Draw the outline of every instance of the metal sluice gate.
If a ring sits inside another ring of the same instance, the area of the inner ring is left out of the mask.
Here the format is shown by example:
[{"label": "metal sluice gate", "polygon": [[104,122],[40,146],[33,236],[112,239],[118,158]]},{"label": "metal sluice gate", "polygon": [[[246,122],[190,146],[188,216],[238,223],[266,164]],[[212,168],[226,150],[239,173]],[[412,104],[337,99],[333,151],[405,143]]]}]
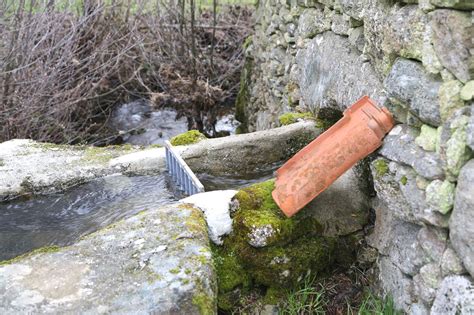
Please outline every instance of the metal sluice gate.
[{"label": "metal sluice gate", "polygon": [[165,141],[166,155],[166,166],[170,176],[177,188],[184,192],[186,194],[190,196],[198,193],[205,192],[204,187],[202,184],[177,151],[173,147],[169,141]]}]

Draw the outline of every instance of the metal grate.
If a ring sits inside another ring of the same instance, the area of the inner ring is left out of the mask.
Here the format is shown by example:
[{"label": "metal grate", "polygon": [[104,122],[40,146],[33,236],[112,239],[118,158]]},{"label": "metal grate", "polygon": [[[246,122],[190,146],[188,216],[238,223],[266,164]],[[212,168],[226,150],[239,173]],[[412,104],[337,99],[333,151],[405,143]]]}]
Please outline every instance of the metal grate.
[{"label": "metal grate", "polygon": [[166,155],[166,165],[170,176],[176,185],[176,187],[182,191],[186,194],[190,196],[198,193],[205,192],[204,187],[196,176],[179,154],[173,147],[169,141],[165,141]]}]

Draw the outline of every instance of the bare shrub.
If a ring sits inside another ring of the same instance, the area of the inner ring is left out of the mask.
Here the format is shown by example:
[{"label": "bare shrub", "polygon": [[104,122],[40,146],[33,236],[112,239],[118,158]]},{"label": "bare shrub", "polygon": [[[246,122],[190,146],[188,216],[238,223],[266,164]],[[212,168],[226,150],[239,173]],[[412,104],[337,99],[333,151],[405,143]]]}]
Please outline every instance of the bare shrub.
[{"label": "bare shrub", "polygon": [[4,0],[0,6],[0,142],[14,138],[28,138],[59,143],[99,142],[108,136],[107,122],[113,106],[137,98],[151,98],[157,106],[179,105],[182,111],[196,117],[196,123],[200,128],[200,113],[211,110],[219,103],[235,94],[237,87],[242,59],[241,45],[249,30],[250,13],[246,8],[232,7],[222,10],[214,25],[213,13],[206,11],[190,16],[190,5],[183,0],[164,2],[113,0],[107,5],[100,1],[67,1]]}]

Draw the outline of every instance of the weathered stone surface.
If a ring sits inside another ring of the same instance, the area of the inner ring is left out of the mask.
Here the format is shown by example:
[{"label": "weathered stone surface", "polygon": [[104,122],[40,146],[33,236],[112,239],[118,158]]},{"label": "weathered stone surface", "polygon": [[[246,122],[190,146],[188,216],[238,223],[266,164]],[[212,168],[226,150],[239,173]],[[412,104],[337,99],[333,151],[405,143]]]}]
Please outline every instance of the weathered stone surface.
[{"label": "weathered stone surface", "polygon": [[414,292],[413,281],[409,277],[404,274],[391,262],[389,258],[385,257],[381,257],[378,263],[380,271],[379,276],[379,280],[382,288],[385,292],[393,297],[394,303],[396,308],[408,311],[410,305],[415,301]]},{"label": "weathered stone surface", "polygon": [[74,245],[51,252],[33,254],[0,266],[0,310],[1,314],[28,313],[150,313],[211,314],[216,313],[216,291],[215,277],[206,226],[200,210],[183,206],[169,206],[134,216],[88,236]]},{"label": "weathered stone surface", "polygon": [[445,7],[459,9],[466,9],[464,10],[474,9],[474,3],[470,0],[430,0],[431,3],[439,7]]},{"label": "weathered stone surface", "polygon": [[435,10],[429,14],[431,20],[430,25],[433,31],[432,36],[433,47],[443,66],[456,76],[457,79],[465,83],[472,78],[472,65],[469,59],[472,58],[470,50],[472,46],[472,18],[470,13],[451,10]]},{"label": "weathered stone surface", "polygon": [[444,178],[444,172],[442,167],[442,163],[437,154],[431,152],[427,152],[421,149],[415,142],[418,132],[416,129],[403,125],[397,125],[385,138],[382,146],[379,152],[381,155],[393,161],[409,165],[414,168],[418,174],[428,179]]},{"label": "weathered stone surface", "polygon": [[364,6],[364,1],[362,0],[339,0],[343,12],[348,15],[357,20],[362,20],[363,16]]},{"label": "weathered stone surface", "polygon": [[408,5],[400,8],[395,7],[395,10],[388,16],[385,29],[383,35],[383,47],[387,58],[392,58],[396,55],[410,59],[417,59],[421,61],[424,42],[424,36],[427,20],[427,16],[419,9],[417,5]]},{"label": "weathered stone surface", "polygon": [[473,99],[474,97],[474,80],[471,80],[465,84],[461,90],[460,95],[461,99],[465,101],[469,101]]},{"label": "weathered stone surface", "polygon": [[351,27],[350,18],[348,15],[342,14],[335,14],[332,19],[331,28],[332,32],[339,35],[348,35],[350,27]]},{"label": "weathered stone surface", "polygon": [[436,292],[436,288],[429,282],[432,281],[439,281],[439,267],[434,264],[429,264],[422,267],[423,272],[414,276],[413,279],[414,291],[417,297],[426,304],[431,305],[431,304],[435,297]]},{"label": "weathered stone surface", "polygon": [[457,254],[451,246],[448,246],[443,254],[442,260],[441,263],[441,269],[443,276],[451,275],[454,274],[459,275],[467,272],[463,265],[461,260]]},{"label": "weathered stone surface", "polygon": [[443,229],[438,229],[433,227],[425,226],[419,230],[417,237],[418,242],[428,258],[433,262],[437,262],[441,261],[442,257],[447,245],[447,237],[448,239],[447,231]]},{"label": "weathered stone surface", "polygon": [[470,108],[470,116],[467,127],[467,144],[474,153],[474,106],[471,105]]},{"label": "weathered stone surface", "polygon": [[379,197],[389,208],[397,218],[410,222],[418,224],[422,222],[428,223],[436,226],[447,227],[448,223],[448,218],[433,210],[428,206],[425,200],[425,192],[418,187],[416,174],[411,168],[402,166],[396,163],[382,159],[378,159],[371,164],[371,168],[374,180],[374,187]]},{"label": "weathered stone surface", "polygon": [[437,151],[442,160],[445,171],[450,181],[455,181],[457,176],[458,176],[461,168],[470,158],[472,153],[468,145],[468,135],[470,108],[465,107],[455,111],[447,121],[443,125],[439,132],[439,138]]},{"label": "weathered stone surface", "polygon": [[363,27],[356,27],[358,28],[353,28],[349,30],[348,34],[349,36],[349,40],[350,44],[357,48],[360,52],[363,52],[364,47],[365,43],[364,38],[364,34]]},{"label": "weathered stone surface", "polygon": [[426,151],[435,151],[436,149],[437,133],[437,129],[433,128],[428,125],[422,125],[421,128],[420,134],[415,140],[416,143]]},{"label": "weathered stone surface", "polygon": [[316,127],[314,121],[305,121],[269,130],[246,134],[236,135],[220,138],[209,139],[184,148],[181,154],[183,158],[194,172],[199,173],[205,173],[213,175],[235,175],[244,176],[259,173],[265,170],[270,170],[280,163],[288,159],[320,134],[322,130]]},{"label": "weathered stone surface", "polygon": [[323,226],[323,236],[341,236],[348,235],[357,231],[362,230],[367,221],[369,206],[369,197],[360,177],[352,167],[340,177],[323,192],[305,207],[304,215],[315,218]]},{"label": "weathered stone surface", "polygon": [[447,214],[452,208],[454,203],[454,197],[455,185],[447,180],[443,181],[439,180],[433,180],[426,188],[426,200],[428,205],[434,210],[439,212],[443,214]]},{"label": "weathered stone surface", "polygon": [[474,160],[471,160],[463,167],[458,179],[458,184],[456,188],[455,203],[452,215],[450,221],[450,236],[453,247],[461,258],[465,267],[471,275],[474,275],[474,248],[473,244],[474,226],[474,171]]},{"label": "weathered stone surface", "polygon": [[40,192],[50,192],[62,190],[98,177],[124,171],[120,166],[112,167],[108,164],[113,158],[137,151],[131,147],[112,147],[106,148],[63,146],[44,143],[39,143],[29,140],[11,140],[0,144],[0,179],[0,200],[19,195]]},{"label": "weathered stone surface", "polygon": [[445,278],[444,278],[437,292],[431,311],[431,315],[444,315],[467,314],[474,314],[474,285],[471,278],[463,276],[450,276]]},{"label": "weathered stone surface", "polygon": [[[64,190],[69,187],[86,182],[94,178],[120,172],[130,174],[154,174],[163,172],[165,168],[165,148],[154,148],[142,149],[130,147],[108,147],[104,148],[65,146],[59,146],[34,142],[29,140],[13,140],[0,144],[0,200],[26,193],[40,193]],[[283,162],[316,137],[322,131],[315,127],[314,122],[302,122],[267,131],[206,140],[194,145],[176,147],[193,170],[213,175],[258,173],[266,169],[271,169],[277,164]]]},{"label": "weathered stone surface", "polygon": [[423,265],[428,262],[428,258],[423,251],[417,239],[421,227],[417,225],[403,221],[395,217],[390,209],[381,200],[377,200],[373,205],[376,212],[376,221],[374,231],[366,238],[369,245],[376,248],[381,254],[386,256],[396,266],[405,274],[415,275]]},{"label": "weathered stone surface", "polygon": [[432,125],[437,126],[441,124],[441,118],[439,109],[438,92],[441,85],[441,81],[432,77],[426,72],[421,64],[415,61],[399,58],[395,62],[389,74],[385,80],[384,85],[389,97],[403,104],[413,113],[423,121]]},{"label": "weathered stone surface", "polygon": [[440,87],[438,93],[439,97],[440,113],[442,120],[445,121],[451,116],[453,112],[460,108],[464,106],[464,102],[460,99],[460,93],[462,85],[459,81],[455,80],[450,80],[452,81],[444,82]]},{"label": "weathered stone surface", "polygon": [[330,107],[338,109],[342,111],[356,101],[363,95],[370,95],[378,104],[383,104],[385,99],[382,86],[370,64],[364,61],[355,48],[353,48],[347,38],[335,34],[330,32],[317,35],[310,43],[307,49],[299,51],[296,58],[300,73],[299,82],[304,103],[309,108],[315,113],[321,108]]},{"label": "weathered stone surface", "polygon": [[329,18],[324,15],[322,9],[308,9],[303,12],[299,19],[298,24],[296,35],[302,38],[312,38],[318,34],[326,31],[331,28],[331,22]]}]

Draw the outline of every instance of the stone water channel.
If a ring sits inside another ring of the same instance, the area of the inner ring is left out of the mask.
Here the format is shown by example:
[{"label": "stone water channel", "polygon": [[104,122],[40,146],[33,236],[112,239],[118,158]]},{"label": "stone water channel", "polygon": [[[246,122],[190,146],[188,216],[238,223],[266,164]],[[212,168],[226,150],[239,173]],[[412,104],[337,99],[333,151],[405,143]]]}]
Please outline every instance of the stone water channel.
[{"label": "stone water channel", "polygon": [[[28,140],[13,140],[0,144],[0,211],[1,260],[14,258],[0,263],[0,313],[7,314],[22,312],[88,312],[135,311],[150,312],[214,313],[217,291],[207,229],[202,212],[194,206],[176,203],[176,198],[167,188],[165,175],[164,148],[145,148],[122,146],[101,148],[62,146],[38,143]],[[193,145],[177,147],[183,157],[202,180],[208,190],[220,188],[236,188],[271,177],[273,170],[321,132],[312,122],[304,122],[273,130],[224,138],[209,139]],[[19,254],[30,252],[33,248],[41,248],[29,254],[15,258]]]}]

